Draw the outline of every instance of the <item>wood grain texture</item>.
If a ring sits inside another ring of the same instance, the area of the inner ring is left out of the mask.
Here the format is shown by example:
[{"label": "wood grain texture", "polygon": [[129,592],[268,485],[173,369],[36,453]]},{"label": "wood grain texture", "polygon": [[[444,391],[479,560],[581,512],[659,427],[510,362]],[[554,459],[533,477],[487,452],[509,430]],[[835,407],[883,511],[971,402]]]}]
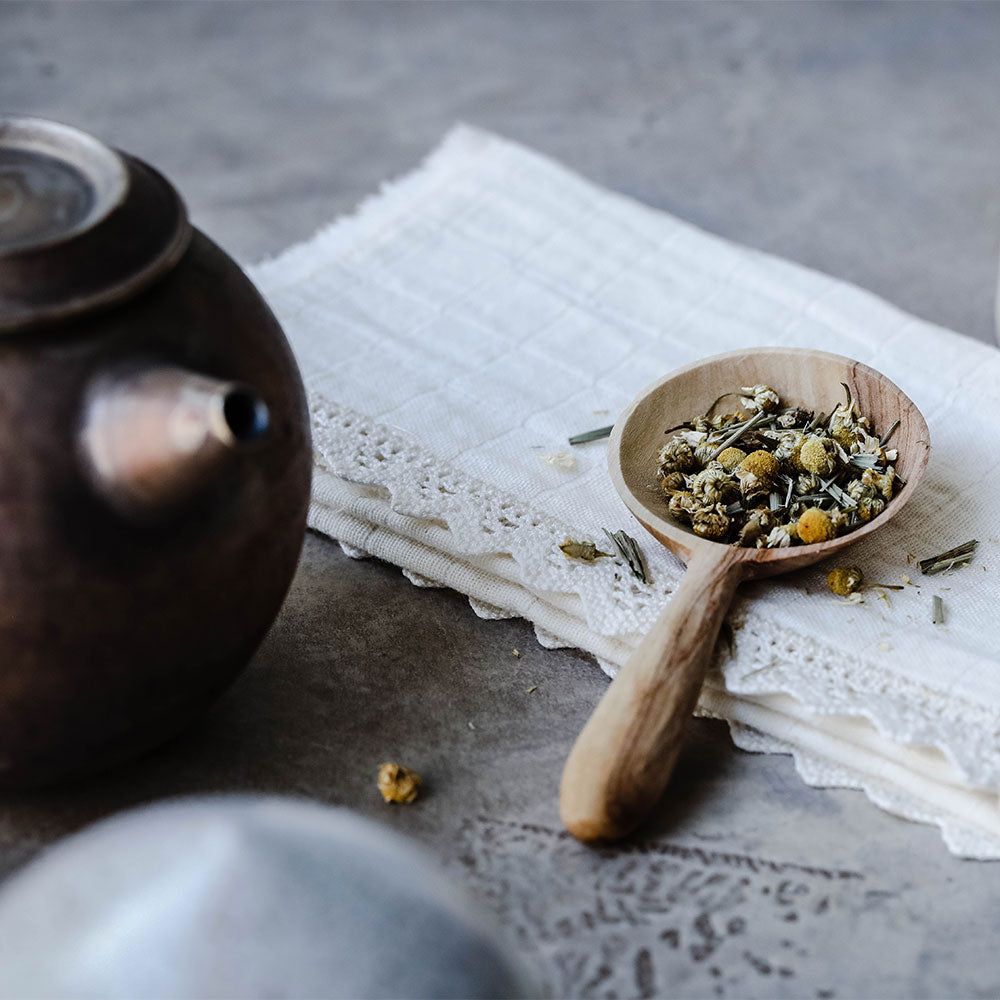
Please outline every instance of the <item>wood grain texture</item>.
[{"label": "wood grain texture", "polygon": [[[647,530],[688,564],[688,573],[661,618],[618,674],[574,745],[564,770],[559,804],[566,828],[581,840],[618,839],[637,827],[665,789],[681,743],[684,722],[694,708],[720,625],[739,581],[797,569],[830,556],[888,522],[913,495],[926,468],[930,446],[927,425],[915,404],[887,377],[860,362],[821,351],[786,348],[754,348],[715,356],[677,370],[644,389],[617,421],[609,443],[609,470],[626,505]],[[657,475],[657,456],[665,440],[664,431],[705,412],[718,395],[757,383],[771,385],[786,403],[828,413],[844,398],[841,382],[849,386],[862,414],[869,417],[877,433],[883,433],[898,419],[900,424],[890,444],[898,450],[897,470],[906,483],[881,515],[849,534],[821,543],[776,549],[739,548],[703,539],[669,516]]]},{"label": "wood grain texture", "polygon": [[630,833],[662,795],[680,750],[684,725],[694,709],[721,624],[743,572],[735,555],[718,546],[720,551],[694,558],[681,585],[658,620],[612,683],[575,744],[564,768],[559,807],[566,828],[580,840],[615,839]]}]

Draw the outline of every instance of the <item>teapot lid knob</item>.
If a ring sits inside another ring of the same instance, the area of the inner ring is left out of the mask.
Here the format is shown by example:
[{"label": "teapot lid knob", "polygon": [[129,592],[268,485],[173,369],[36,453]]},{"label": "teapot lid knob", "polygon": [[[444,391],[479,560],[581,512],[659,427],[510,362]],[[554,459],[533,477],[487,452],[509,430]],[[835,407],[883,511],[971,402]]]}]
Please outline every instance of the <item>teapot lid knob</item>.
[{"label": "teapot lid knob", "polygon": [[190,228],[183,203],[173,186],[146,164],[114,150],[87,133],[63,124],[24,116],[0,115],[0,335],[65,319],[99,305],[105,305],[130,296],[159,278],[181,258],[190,239]]}]

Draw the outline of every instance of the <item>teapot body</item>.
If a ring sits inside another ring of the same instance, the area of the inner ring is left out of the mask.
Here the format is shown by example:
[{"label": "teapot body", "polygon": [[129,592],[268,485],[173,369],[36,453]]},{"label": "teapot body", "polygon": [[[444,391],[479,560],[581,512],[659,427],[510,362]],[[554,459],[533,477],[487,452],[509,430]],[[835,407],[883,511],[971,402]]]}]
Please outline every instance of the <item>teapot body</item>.
[{"label": "teapot body", "polygon": [[[249,660],[277,613],[294,574],[304,534],[310,484],[311,448],[305,394],[291,351],[270,309],[236,264],[207,238],[194,230],[180,258],[151,282],[117,300],[0,336],[0,785],[22,786],[48,782],[136,755],[175,734],[222,691]],[[165,368],[196,373],[198,378],[251,386],[267,410],[267,431],[199,477],[183,500],[146,512],[123,511],[101,488],[81,437],[98,388],[121,373]]]}]

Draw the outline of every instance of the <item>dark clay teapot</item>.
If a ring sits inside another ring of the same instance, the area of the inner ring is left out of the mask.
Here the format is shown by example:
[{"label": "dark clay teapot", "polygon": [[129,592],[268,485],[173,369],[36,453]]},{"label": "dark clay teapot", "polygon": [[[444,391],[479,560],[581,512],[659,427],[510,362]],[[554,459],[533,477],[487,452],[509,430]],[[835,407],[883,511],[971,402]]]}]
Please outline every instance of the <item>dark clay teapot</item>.
[{"label": "dark clay teapot", "polygon": [[250,282],[228,256],[190,225],[176,190],[151,167],[69,127],[35,119],[0,116],[0,785],[46,782],[134,755],[171,736],[225,688],[249,659],[278,611],[292,578],[303,539],[311,470],[309,425],[301,379],[278,323]]}]

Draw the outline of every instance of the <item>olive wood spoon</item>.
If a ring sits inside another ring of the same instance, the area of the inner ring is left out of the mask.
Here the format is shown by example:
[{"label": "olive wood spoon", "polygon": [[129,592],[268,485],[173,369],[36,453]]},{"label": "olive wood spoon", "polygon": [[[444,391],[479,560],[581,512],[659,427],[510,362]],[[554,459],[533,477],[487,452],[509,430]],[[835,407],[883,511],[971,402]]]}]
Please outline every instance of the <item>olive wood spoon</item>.
[{"label": "olive wood spoon", "polygon": [[[627,507],[646,529],[687,564],[687,573],[659,619],[612,682],[575,743],[563,770],[559,808],[566,828],[582,841],[619,839],[634,830],[662,796],[681,748],[684,724],[694,710],[724,615],[740,582],[801,568],[830,556],[889,522],[914,493],[929,459],[928,425],[913,402],[883,374],[859,362],[822,351],[773,347],[729,352],[683,367],[647,387],[625,410],[612,431],[608,452],[610,474]],[[880,515],[850,533],[825,542],[774,549],[741,548],[703,539],[669,516],[657,475],[657,457],[665,441],[664,429],[679,425],[704,411],[722,393],[761,383],[772,386],[786,404],[829,413],[843,398],[842,382],[849,386],[860,411],[881,434],[900,421],[887,447],[897,449],[896,471],[906,483]]]}]

